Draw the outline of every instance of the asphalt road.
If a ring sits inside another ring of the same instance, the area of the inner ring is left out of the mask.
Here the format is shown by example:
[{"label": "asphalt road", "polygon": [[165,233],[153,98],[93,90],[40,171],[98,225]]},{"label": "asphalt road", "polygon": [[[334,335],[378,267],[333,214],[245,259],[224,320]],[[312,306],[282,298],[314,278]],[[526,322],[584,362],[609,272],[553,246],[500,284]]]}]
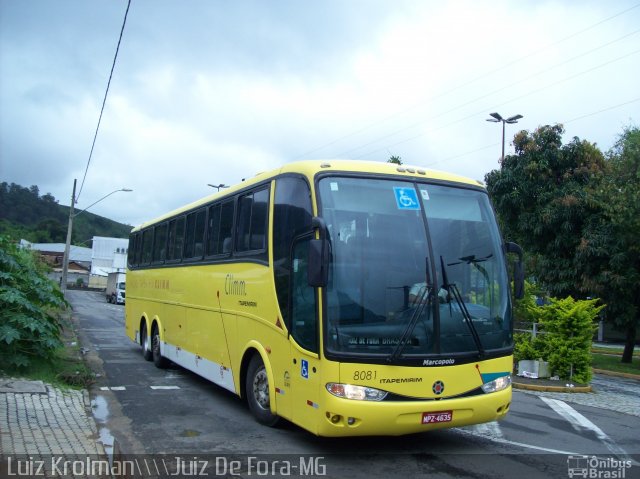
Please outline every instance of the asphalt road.
[{"label": "asphalt road", "polygon": [[[285,477],[337,477],[344,478],[375,477],[566,478],[571,472],[584,477],[640,477],[640,416],[612,411],[604,404],[599,407],[586,406],[543,395],[535,395],[515,390],[509,415],[502,422],[398,437],[342,438],[319,438],[289,423],[271,429],[256,423],[244,403],[236,396],[177,366],[162,371],[143,360],[140,348],[124,335],[124,306],[107,304],[102,293],[68,291],[68,298],[73,305],[81,339],[93,368],[101,375],[90,391],[96,420],[104,442],[119,457],[142,457],[148,469],[141,472],[144,477],[175,473],[194,476],[205,471],[209,477]],[[621,401],[625,394],[640,396],[640,384],[633,381],[621,383],[598,376],[598,388],[619,389]]]}]

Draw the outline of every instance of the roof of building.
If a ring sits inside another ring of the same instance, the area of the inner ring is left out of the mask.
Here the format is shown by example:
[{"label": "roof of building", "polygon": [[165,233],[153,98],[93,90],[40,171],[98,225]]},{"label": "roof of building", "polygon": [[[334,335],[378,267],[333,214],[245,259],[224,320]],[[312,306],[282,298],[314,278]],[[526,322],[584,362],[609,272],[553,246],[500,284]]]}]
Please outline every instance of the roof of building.
[{"label": "roof of building", "polygon": [[[65,247],[65,243],[32,243],[23,239],[19,242],[21,247],[45,253],[55,253],[64,254]],[[70,250],[69,257],[71,261],[84,262],[91,262],[92,258],[92,250],[93,249],[79,246],[71,245]]]}]

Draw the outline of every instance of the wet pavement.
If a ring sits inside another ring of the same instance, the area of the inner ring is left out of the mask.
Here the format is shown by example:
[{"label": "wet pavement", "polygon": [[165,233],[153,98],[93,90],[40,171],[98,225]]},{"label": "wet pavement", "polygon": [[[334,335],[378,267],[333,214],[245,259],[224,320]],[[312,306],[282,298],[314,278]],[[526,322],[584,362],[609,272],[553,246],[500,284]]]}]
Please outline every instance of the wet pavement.
[{"label": "wet pavement", "polygon": [[591,384],[592,392],[582,393],[550,392],[526,390],[522,390],[523,393],[547,397],[577,404],[615,411],[640,417],[640,380],[636,379],[610,376],[599,374],[594,374]]}]

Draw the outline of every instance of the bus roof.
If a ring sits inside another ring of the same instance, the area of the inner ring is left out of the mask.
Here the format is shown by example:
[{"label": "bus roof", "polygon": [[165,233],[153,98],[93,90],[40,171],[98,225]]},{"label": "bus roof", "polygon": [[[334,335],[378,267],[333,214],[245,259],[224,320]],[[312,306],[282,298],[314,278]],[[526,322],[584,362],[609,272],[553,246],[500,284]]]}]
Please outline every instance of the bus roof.
[{"label": "bus roof", "polygon": [[216,200],[231,196],[237,192],[282,174],[293,173],[301,174],[311,179],[319,172],[338,172],[361,173],[381,175],[405,176],[411,178],[445,181],[483,187],[483,183],[469,178],[441,171],[410,165],[401,165],[385,162],[350,160],[304,160],[286,164],[276,169],[256,174],[255,176],[230,187],[207,196],[162,215],[152,220],[143,223],[133,229],[134,232],[172,217],[184,212],[192,210]]}]

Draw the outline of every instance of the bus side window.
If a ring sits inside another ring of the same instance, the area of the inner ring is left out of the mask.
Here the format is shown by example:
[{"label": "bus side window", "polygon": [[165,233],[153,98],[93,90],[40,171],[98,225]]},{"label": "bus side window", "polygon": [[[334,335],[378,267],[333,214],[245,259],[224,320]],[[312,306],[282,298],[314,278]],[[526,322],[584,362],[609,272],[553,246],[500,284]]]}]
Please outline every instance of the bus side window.
[{"label": "bus side window", "polygon": [[209,221],[207,237],[207,249],[206,256],[212,256],[231,253],[231,243],[233,220],[234,205],[233,201],[228,201],[224,203],[212,205],[209,209]]},{"label": "bus side window", "polygon": [[198,259],[202,258],[204,251],[204,237],[206,214],[205,210],[203,209],[187,215],[187,222],[186,237],[184,253],[184,258]]},{"label": "bus side window", "polygon": [[129,241],[130,247],[128,253],[128,262],[131,267],[137,267],[140,262],[140,239],[141,235],[138,233],[131,235]]},{"label": "bus side window", "polygon": [[296,242],[294,246],[292,258],[292,279],[291,302],[291,334],[299,345],[312,352],[318,352],[318,323],[316,317],[316,290],[308,284],[307,267],[310,236]]},{"label": "bus side window", "polygon": [[173,259],[182,259],[182,254],[184,242],[185,226],[186,220],[184,216],[177,219],[176,228],[174,250]]},{"label": "bus side window", "polygon": [[218,249],[220,229],[220,221],[221,205],[217,204],[209,207],[208,222],[206,255],[209,256],[220,254],[222,252]]},{"label": "bus side window", "polygon": [[268,211],[269,189],[265,188],[254,192],[249,193],[239,198],[239,209],[237,227],[236,251],[240,252],[255,251],[264,251],[266,248],[266,236],[268,220]]},{"label": "bus side window", "polygon": [[218,250],[222,253],[227,254],[231,252],[232,248],[232,235],[234,211],[234,201],[228,201],[222,205],[221,216]]},{"label": "bus side window", "polygon": [[283,177],[276,180],[274,199],[273,220],[273,249],[274,281],[282,318],[287,328],[291,331],[290,310],[291,255],[294,238],[311,231],[312,210],[309,184],[301,177]]},{"label": "bus side window", "polygon": [[152,262],[157,263],[164,262],[165,258],[166,251],[167,235],[167,222],[155,227],[155,235]]},{"label": "bus side window", "polygon": [[144,266],[150,264],[152,256],[153,234],[154,230],[151,228],[144,231],[142,237],[143,238],[142,243],[142,257],[141,262]]}]

